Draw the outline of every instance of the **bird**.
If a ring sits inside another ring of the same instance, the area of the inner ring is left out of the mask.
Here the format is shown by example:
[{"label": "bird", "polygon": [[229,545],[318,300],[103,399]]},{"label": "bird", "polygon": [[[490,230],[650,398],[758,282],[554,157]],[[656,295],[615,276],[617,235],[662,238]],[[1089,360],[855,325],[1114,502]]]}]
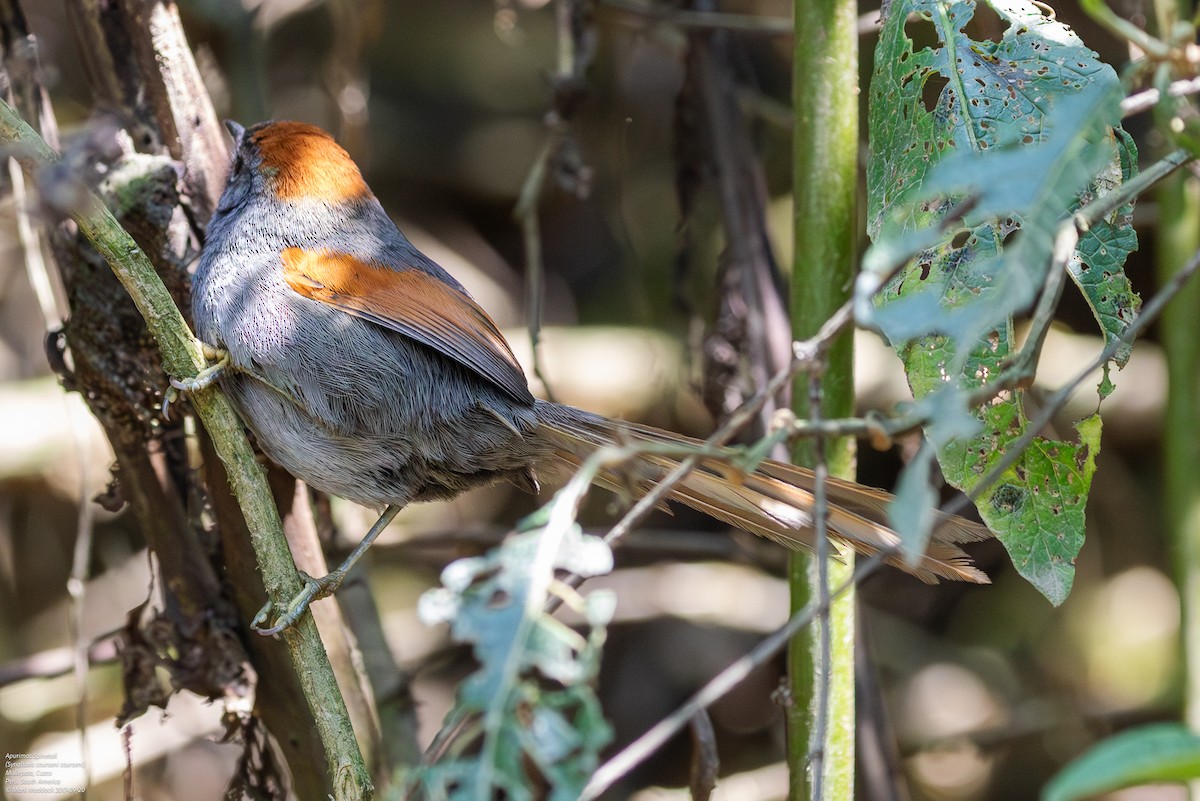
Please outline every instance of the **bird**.
[{"label": "bird", "polygon": [[[328,132],[308,123],[283,120],[244,126],[226,122],[233,144],[229,177],[214,213],[193,278],[192,308],[196,334],[218,362],[195,378],[171,380],[178,389],[195,392],[218,382],[267,457],[313,488],[384,512],[360,545],[338,569],[318,580],[305,576],[306,587],[275,626],[260,629],[274,634],[294,621],[312,600],[330,594],[388,521],[406,504],[452,498],[471,488],[504,480],[533,492],[545,481],[568,478],[595,450],[618,442],[637,452],[621,470],[601,471],[597,484],[642,495],[679,464],[678,453],[699,452],[695,439],[533,397],[523,370],[495,322],[454,277],[412,245],[384,210],[351,157]],[[814,476],[806,469],[767,459],[744,471],[727,454],[709,452],[665,498],[790,548],[814,549]],[[944,578],[984,584],[990,581],[960,546],[993,536],[985,525],[941,514],[925,553],[912,563],[901,553],[900,538],[887,521],[888,492],[833,478],[827,481],[829,537],[863,555],[873,555],[929,584]]]}]

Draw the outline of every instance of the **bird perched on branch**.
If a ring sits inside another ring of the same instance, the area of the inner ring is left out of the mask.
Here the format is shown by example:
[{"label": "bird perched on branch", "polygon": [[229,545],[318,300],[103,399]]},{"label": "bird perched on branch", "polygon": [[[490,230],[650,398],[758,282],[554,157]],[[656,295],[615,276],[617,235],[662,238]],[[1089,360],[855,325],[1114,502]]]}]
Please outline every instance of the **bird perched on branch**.
[{"label": "bird perched on branch", "polygon": [[[673,433],[614,421],[579,409],[533,398],[522,370],[496,324],[455,279],[411,244],[386,214],[349,155],[325,132],[309,124],[278,120],[247,128],[227,123],[236,143],[230,176],[211,224],[194,280],[193,311],[198,337],[218,348],[220,363],[197,379],[174,382],[180,389],[197,390],[217,379],[264,450],[279,465],[318,489],[386,512],[354,555],[328,577],[313,579],[273,631],[292,622],[312,598],[330,593],[387,520],[409,502],[451,498],[470,488],[503,480],[534,491],[540,478],[568,475],[599,447],[616,442],[652,445],[617,472],[602,473],[598,483],[646,492],[679,463],[663,449],[696,450],[697,442]],[[745,473],[719,454],[706,456],[666,497],[791,548],[813,548],[813,475],[807,470],[768,460]],[[830,479],[829,537],[867,555],[885,552],[887,562],[929,583],[941,578],[987,582],[958,545],[991,536],[986,527],[957,518],[942,518],[923,558],[911,565],[898,552],[899,537],[887,524],[888,494],[850,482]]]}]

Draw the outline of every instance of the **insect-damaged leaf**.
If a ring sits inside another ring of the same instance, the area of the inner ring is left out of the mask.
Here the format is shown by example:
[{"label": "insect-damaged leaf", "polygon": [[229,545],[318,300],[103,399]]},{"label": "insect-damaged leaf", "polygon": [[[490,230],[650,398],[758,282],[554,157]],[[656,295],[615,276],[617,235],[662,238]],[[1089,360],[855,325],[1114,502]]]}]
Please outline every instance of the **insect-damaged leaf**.
[{"label": "insect-damaged leaf", "polygon": [[[926,429],[948,481],[969,492],[1027,430],[1022,390],[1009,391],[977,410],[978,432],[964,437],[962,423],[943,409],[947,396],[961,400],[1003,372],[1014,352],[1013,318],[1030,310],[1046,280],[1058,228],[1071,212],[1126,180],[1134,171],[1136,152],[1119,128],[1118,78],[1069,28],[1044,14],[1043,7],[1021,0],[992,0],[988,4],[1006,28],[998,41],[972,39],[964,30],[977,8],[972,1],[898,0],[889,5],[876,55],[870,114],[872,156],[868,168],[869,232],[883,253],[894,254],[904,243],[921,241],[920,233],[951,221],[940,242],[922,251],[885,285],[866,276],[855,305],[860,322],[880,329],[900,352],[918,405],[934,390],[957,387],[953,396],[942,395]],[[977,502],[984,520],[1004,542],[1020,572],[1056,604],[1064,600],[1071,586],[1074,559],[1083,542],[1083,512],[1099,442],[1099,418],[1081,425],[1080,443],[1037,440]],[[1140,305],[1121,269],[1125,258],[1136,245],[1126,206],[1086,232],[1067,266],[1110,342],[1131,322]],[[864,264],[887,264],[889,258],[867,256]]]}]

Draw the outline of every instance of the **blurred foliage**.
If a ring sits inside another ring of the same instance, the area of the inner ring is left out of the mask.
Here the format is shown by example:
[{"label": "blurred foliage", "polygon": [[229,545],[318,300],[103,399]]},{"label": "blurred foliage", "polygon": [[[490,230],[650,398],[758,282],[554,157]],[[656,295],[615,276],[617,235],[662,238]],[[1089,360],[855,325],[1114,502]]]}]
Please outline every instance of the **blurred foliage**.
[{"label": "blurred foliage", "polygon": [[1043,801],[1072,801],[1135,785],[1172,781],[1181,783],[1200,778],[1200,737],[1181,724],[1164,723],[1131,729],[1108,738],[1068,765],[1048,783],[1042,795]]},{"label": "blurred foliage", "polygon": [[[483,556],[453,561],[441,574],[442,587],[426,592],[419,606],[425,625],[449,624],[453,640],[471,645],[480,669],[459,683],[456,701],[438,737],[446,736],[445,754],[416,771],[415,784],[432,801],[502,797],[511,799],[534,798],[537,786],[547,784],[549,799],[576,800],[599,763],[601,749],[612,739],[594,690],[606,628],[617,604],[612,592],[600,591],[582,595],[554,577],[557,569],[588,578],[611,572],[612,552],[602,538],[584,534],[574,520],[581,490],[586,491],[587,484],[576,479],[544,508],[519,524],[519,532]],[[583,616],[589,629],[582,635],[546,611],[552,597]],[[459,742],[448,739],[464,728],[470,733]],[[477,751],[466,745],[477,740]]]}]

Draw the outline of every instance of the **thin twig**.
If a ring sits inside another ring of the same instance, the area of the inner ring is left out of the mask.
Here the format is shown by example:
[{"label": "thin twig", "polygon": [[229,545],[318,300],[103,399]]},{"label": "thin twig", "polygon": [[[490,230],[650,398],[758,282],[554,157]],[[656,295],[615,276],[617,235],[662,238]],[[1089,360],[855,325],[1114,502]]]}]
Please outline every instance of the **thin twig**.
[{"label": "thin twig", "polygon": [[600,0],[600,5],[617,12],[621,21],[633,25],[643,25],[649,22],[671,25],[678,28],[708,30],[727,30],[778,36],[793,36],[793,20],[782,17],[767,17],[755,15],[708,11],[698,11],[638,0]]},{"label": "thin twig", "polygon": [[715,732],[711,719],[706,709],[701,709],[693,716],[690,722],[693,744],[693,752],[689,780],[690,801],[708,801],[716,786],[719,768],[719,758]]},{"label": "thin twig", "polygon": [[53,289],[53,283],[44,255],[44,240],[42,229],[35,228],[32,221],[24,176],[16,159],[8,159],[9,173],[19,238],[22,248],[27,275],[34,292],[47,331],[58,328],[64,317]]},{"label": "thin twig", "polygon": [[69,618],[69,631],[73,646],[73,672],[78,696],[76,706],[76,724],[80,741],[85,788],[91,786],[92,774],[88,743],[88,697],[89,644],[84,633],[84,621],[86,606],[87,581],[94,537],[94,508],[87,492],[89,481],[89,461],[84,455],[82,428],[78,423],[76,415],[72,414],[72,431],[79,459],[80,497],[78,501],[76,536],[71,569],[66,588],[72,603]]},{"label": "thin twig", "polygon": [[[829,578],[828,505],[827,490],[828,468],[825,437],[817,437],[812,444],[813,467],[814,533],[816,541],[816,555],[817,593],[819,612],[819,630],[815,692],[815,707],[810,752],[811,798],[815,801],[824,801],[825,749],[827,738],[832,672],[832,629]],[[822,421],[823,391],[820,373],[813,370],[808,377],[808,401],[810,418],[818,424]]]},{"label": "thin twig", "polygon": [[[1124,98],[1121,103],[1122,116],[1127,117],[1150,109],[1160,101],[1162,92],[1157,88],[1150,88]],[[1171,97],[1180,97],[1192,94],[1200,93],[1200,77],[1193,77],[1172,82],[1168,87],[1167,94]]]},{"label": "thin twig", "polygon": [[[531,344],[532,372],[543,387],[548,400],[554,401],[553,391],[543,372],[540,336],[543,317],[545,275],[539,213],[539,205],[551,171],[560,159],[569,136],[569,121],[574,112],[581,76],[590,62],[592,50],[583,39],[587,33],[577,30],[576,24],[580,19],[579,0],[557,0],[555,11],[557,50],[556,68],[552,78],[554,90],[554,105],[546,115],[547,137],[542,149],[530,167],[512,214],[521,227],[525,252],[527,298],[527,321]],[[574,178],[576,194],[587,193],[590,171],[580,166]]]},{"label": "thin twig", "polygon": [[[776,655],[795,634],[811,623],[817,615],[827,612],[828,604],[822,605],[819,600],[814,600],[791,616],[786,624],[764,639],[757,645],[718,674],[688,700],[599,767],[581,795],[581,801],[591,801],[607,790],[619,779],[647,759],[676,733],[686,726],[697,712],[710,706],[738,685],[754,670]],[[886,551],[858,561],[853,575],[830,592],[828,602],[836,600],[857,583],[881,566],[892,551]]]},{"label": "thin twig", "polygon": [[1185,285],[1200,268],[1200,252],[1199,250],[1143,308],[1138,317],[1074,377],[1046,399],[1043,410],[1030,421],[1023,434],[1007,446],[1004,456],[972,488],[969,493],[958,497],[943,507],[942,511],[948,514],[957,514],[965,509],[970,502],[974,502],[989,486],[1000,478],[1019,458],[1023,451],[1053,419],[1075,391],[1092,373],[1110,361],[1120,348],[1134,341],[1138,333],[1156,319],[1166,305]]},{"label": "thin twig", "polygon": [[545,273],[542,252],[540,219],[538,207],[545,181],[548,166],[561,143],[562,134],[557,126],[551,128],[544,146],[532,165],[524,183],[514,210],[514,215],[521,227],[525,253],[526,312],[532,359],[531,369],[534,376],[541,384],[548,400],[554,401],[554,393],[544,374],[542,366],[541,331],[543,312]]}]

